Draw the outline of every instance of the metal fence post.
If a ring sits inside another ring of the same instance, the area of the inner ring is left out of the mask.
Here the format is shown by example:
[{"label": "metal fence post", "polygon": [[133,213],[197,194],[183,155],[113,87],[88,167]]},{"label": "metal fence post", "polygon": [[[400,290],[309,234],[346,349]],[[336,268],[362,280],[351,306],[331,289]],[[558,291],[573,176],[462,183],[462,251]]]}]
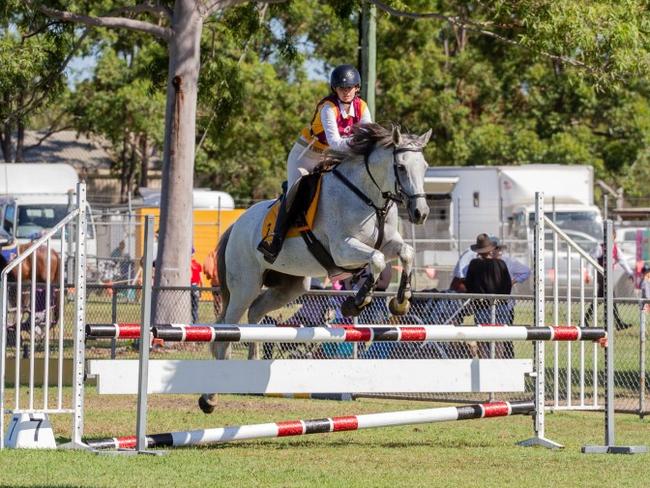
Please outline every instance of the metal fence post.
[{"label": "metal fence post", "polygon": [[7,277],[4,273],[1,280],[2,286],[0,289],[0,347],[0,450],[4,449],[4,427],[5,401],[6,349],[6,345],[7,341],[6,337],[7,333],[7,297],[5,297],[5,292],[7,289]]},{"label": "metal fence post", "polygon": [[605,388],[605,440],[604,445],[589,445],[582,448],[582,453],[598,453],[631,454],[647,452],[647,446],[616,446],[615,441],[615,396],[614,392],[615,384],[614,356],[615,348],[615,334],[613,300],[613,264],[614,232],[612,220],[605,220],[605,239],[603,249],[604,267],[603,284],[604,307],[607,336],[607,346],[605,350],[606,383]]},{"label": "metal fence post", "polygon": [[[545,243],[544,226],[544,200],[543,193],[536,191],[535,198],[534,254],[534,326],[539,327],[545,326],[545,287],[544,264]],[[523,446],[541,446],[549,448],[562,448],[562,445],[546,438],[545,433],[545,346],[543,341],[534,341],[535,371],[535,402],[534,437],[518,443]]]},{"label": "metal fence post", "polygon": [[[553,326],[559,326],[559,249],[558,234],[554,232],[552,233],[553,257],[553,311]],[[552,346],[554,351],[553,360],[553,407],[558,409],[559,405],[559,343],[555,341]]]},{"label": "metal fence post", "polygon": [[[353,349],[352,358],[354,359],[358,359],[358,343],[354,341],[353,345]],[[353,323],[354,327],[358,327],[358,316],[354,316],[353,319]]]},{"label": "metal fence post", "polygon": [[83,443],[84,413],[85,350],[85,324],[86,290],[86,230],[87,224],[86,187],[84,183],[78,183],[77,188],[76,203],[78,210],[75,226],[75,259],[74,263],[75,317],[73,336],[73,413],[71,441],[59,447],[66,448],[86,449],[89,447]]},{"label": "metal fence post", "polygon": [[141,315],[141,328],[139,350],[139,369],[136,430],[136,449],[137,453],[156,454],[162,454],[155,451],[147,451],[146,438],[148,386],[148,376],[149,354],[151,334],[151,309],[152,287],[154,224],[154,216],[147,216],[145,220],[145,265],[143,271],[143,281]]},{"label": "metal fence post", "polygon": [[[74,270],[73,253],[74,251],[72,238],[73,234],[72,232],[69,232],[68,239],[66,243],[67,247],[67,260],[65,261],[66,267],[66,278],[68,283],[70,282],[71,278],[74,274]],[[68,193],[68,212],[73,208],[74,204],[74,195],[71,189]]]},{"label": "metal fence post", "polygon": [[456,212],[457,228],[457,232],[458,252],[458,256],[460,259],[461,254],[463,253],[461,235],[461,230],[460,207],[460,198],[457,198]]},{"label": "metal fence post", "polygon": [[613,264],[612,260],[613,252],[613,225],[611,221],[607,220],[605,224],[604,263],[604,304],[605,322],[608,338],[608,346],[605,351],[606,373],[605,398],[606,396],[605,415],[605,446],[613,446],[615,443],[615,432],[614,403],[615,399],[614,390],[614,363],[615,341],[614,315],[613,304]]},{"label": "metal fence post", "polygon": [[[570,326],[572,325],[572,287],[573,283],[572,276],[572,267],[571,262],[572,258],[571,247],[567,244],[566,254],[567,260],[567,282],[566,298],[567,302],[566,307],[566,324]],[[567,341],[566,348],[566,406],[571,408],[572,402],[572,371],[573,367],[572,352],[572,345]]]},{"label": "metal fence post", "polygon": [[[113,324],[117,323],[117,294],[114,286],[111,284],[112,295],[111,298],[111,321]],[[111,359],[116,359],[116,346],[117,340],[113,337],[111,340],[111,351],[110,355]]]},{"label": "metal fence post", "polygon": [[[496,315],[496,303],[495,299],[492,299],[491,304],[491,309],[490,320],[491,324],[497,324]],[[496,344],[493,340],[489,344],[489,359],[496,359]],[[495,400],[495,396],[494,392],[490,392],[488,397],[490,402],[492,402]]]},{"label": "metal fence post", "polygon": [[646,379],[646,370],[645,366],[646,358],[646,315],[645,310],[646,302],[641,302],[640,311],[640,325],[639,358],[639,417],[643,420],[645,413],[645,401]]}]

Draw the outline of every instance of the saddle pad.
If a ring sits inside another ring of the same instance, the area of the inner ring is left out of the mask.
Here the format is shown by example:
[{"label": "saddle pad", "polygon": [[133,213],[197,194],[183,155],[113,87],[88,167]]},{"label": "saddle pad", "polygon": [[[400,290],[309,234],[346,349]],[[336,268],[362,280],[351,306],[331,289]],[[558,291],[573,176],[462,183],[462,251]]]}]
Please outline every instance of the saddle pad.
[{"label": "saddle pad", "polygon": [[[298,192],[292,205],[300,205],[306,207],[305,218],[306,225],[292,225],[289,230],[286,237],[288,238],[300,236],[301,231],[309,229],[313,229],[313,224],[317,211],[321,187],[322,177],[318,177],[315,182],[315,190],[312,192],[313,196],[310,202],[299,202],[297,200],[303,192]],[[261,238],[264,239],[273,232],[279,211],[281,201],[278,198],[269,209],[264,219],[261,231]]]}]

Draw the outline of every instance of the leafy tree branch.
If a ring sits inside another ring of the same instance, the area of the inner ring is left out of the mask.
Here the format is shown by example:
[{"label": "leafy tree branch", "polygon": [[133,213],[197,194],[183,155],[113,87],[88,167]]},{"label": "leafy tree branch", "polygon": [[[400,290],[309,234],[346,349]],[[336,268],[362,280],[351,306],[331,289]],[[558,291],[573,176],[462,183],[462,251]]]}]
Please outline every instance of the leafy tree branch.
[{"label": "leafy tree branch", "polygon": [[[199,0],[198,4],[203,5],[202,12],[203,17],[207,17],[217,11],[222,10],[244,4],[249,2],[251,0],[225,0],[207,1]],[[287,0],[262,0],[255,3],[283,3]]]},{"label": "leafy tree branch", "polygon": [[[366,0],[368,1],[387,13],[396,17],[416,19],[435,19],[447,22],[453,26],[465,29],[471,32],[492,38],[501,42],[511,45],[520,47],[529,51],[534,51],[538,54],[552,60],[561,62],[593,72],[594,68],[572,57],[554,54],[541,50],[535,50],[528,46],[490,30],[485,28],[496,24],[489,22],[483,23],[472,21],[462,16],[447,15],[434,12],[418,13],[405,11],[396,9],[386,4],[379,0]],[[514,24],[506,27],[512,28]]]},{"label": "leafy tree branch", "polygon": [[[153,24],[145,21],[121,17],[103,16],[98,17],[54,9],[37,3],[31,0],[26,0],[26,3],[47,16],[68,22],[80,23],[89,26],[116,29],[122,28],[133,31],[148,33],[164,40],[169,40],[173,33],[171,29]],[[128,8],[127,11],[151,11],[151,6],[146,4]]]}]

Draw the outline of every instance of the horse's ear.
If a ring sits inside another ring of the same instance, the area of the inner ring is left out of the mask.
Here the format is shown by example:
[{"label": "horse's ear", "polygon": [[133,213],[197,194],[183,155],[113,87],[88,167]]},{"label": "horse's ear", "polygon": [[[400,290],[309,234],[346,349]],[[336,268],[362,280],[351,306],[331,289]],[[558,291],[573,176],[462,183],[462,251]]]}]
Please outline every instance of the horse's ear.
[{"label": "horse's ear", "polygon": [[402,138],[399,125],[394,125],[392,129],[392,139],[393,143],[396,147],[401,145],[402,139]]},{"label": "horse's ear", "polygon": [[429,129],[429,130],[418,138],[419,144],[420,142],[422,146],[425,146],[428,142],[429,141],[432,134],[432,129]]}]

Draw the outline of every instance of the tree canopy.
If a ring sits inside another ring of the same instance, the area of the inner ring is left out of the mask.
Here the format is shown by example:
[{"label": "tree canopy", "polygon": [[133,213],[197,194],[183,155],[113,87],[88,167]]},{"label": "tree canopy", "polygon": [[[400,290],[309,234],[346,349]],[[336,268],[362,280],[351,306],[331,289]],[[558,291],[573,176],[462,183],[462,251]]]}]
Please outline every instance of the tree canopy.
[{"label": "tree canopy", "polygon": [[[433,127],[433,141],[426,155],[431,165],[479,165],[539,163],[588,164],[594,166],[597,176],[635,196],[650,196],[650,192],[637,176],[649,174],[650,107],[649,103],[650,21],[647,3],[641,0],[604,1],[499,0],[490,3],[465,0],[418,0],[410,1],[373,1],[378,7],[377,50],[377,121],[400,123],[404,128],[418,133]],[[286,156],[301,127],[309,121],[317,101],[328,93],[327,72],[341,62],[357,64],[360,2],[297,0],[278,4],[248,3],[221,11],[206,20],[203,31],[197,114],[195,184],[229,191],[242,200],[263,198],[276,194],[285,175]],[[91,79],[79,86],[66,108],[76,129],[101,134],[113,144],[117,169],[131,168],[124,131],[129,131],[134,158],[142,153],[135,141],[147,136],[148,145],[162,147],[162,118],[167,70],[166,52],[157,39],[123,31],[94,37],[97,66]],[[43,50],[27,55],[29,66],[20,68],[36,79],[42,67]],[[134,2],[97,1],[93,11],[124,8]],[[10,80],[20,59],[11,59],[3,79]],[[53,27],[33,36],[42,43],[52,34]],[[1,42],[19,42],[14,35],[5,35]],[[135,165],[132,179],[136,182],[141,166]],[[65,1],[71,10],[84,6]],[[156,3],[171,8],[173,1]]]}]

